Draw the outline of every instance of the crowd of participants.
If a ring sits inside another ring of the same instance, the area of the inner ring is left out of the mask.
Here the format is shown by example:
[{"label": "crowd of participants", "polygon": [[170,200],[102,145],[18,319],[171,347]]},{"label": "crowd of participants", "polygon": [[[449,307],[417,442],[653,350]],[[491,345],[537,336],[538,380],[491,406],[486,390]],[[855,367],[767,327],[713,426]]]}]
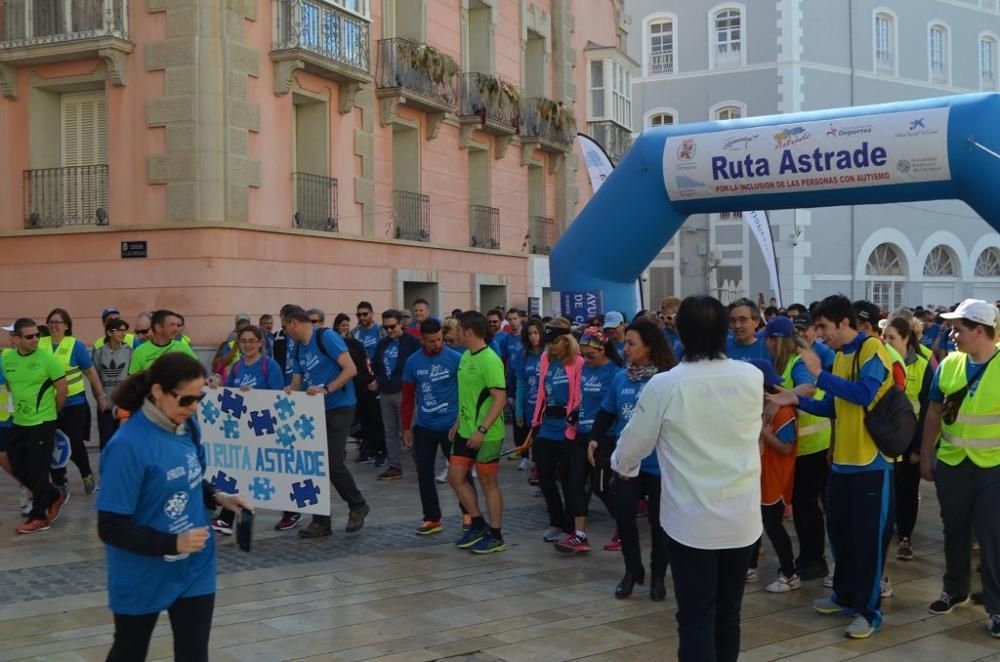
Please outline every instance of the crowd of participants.
[{"label": "crowd of participants", "polygon": [[[158,612],[168,609],[173,625],[198,623],[175,651],[179,659],[205,659],[215,588],[211,530],[231,536],[238,511],[251,505],[240,496],[218,493],[202,476],[205,464],[193,415],[207,388],[282,389],[324,398],[331,484],[348,511],[346,533],[360,532],[370,509],[350,470],[349,461],[376,465],[380,481],[402,480],[411,454],[423,514],[414,533],[426,537],[446,531],[436,482],[449,484],[463,514],[454,545],[478,555],[504,552],[503,497],[497,477],[502,458],[514,461],[545,502],[548,521],[540,537],[561,555],[589,554],[588,513],[595,494],[617,525],[602,550],[621,553],[625,571],[613,594],[623,600],[647,579],[636,516],[649,515],[649,599],[664,600],[666,571],[672,566],[682,660],[735,660],[739,649],[739,612],[745,585],[760,581],[757,562],[765,533],[778,560],[778,576],[764,579],[765,591],[784,594],[816,580],[833,591],[812,605],[821,613],[851,616],[845,636],[865,639],[880,628],[882,599],[894,595],[885,569],[893,537],[898,561],[911,561],[921,479],[935,482],[944,527],[946,569],[942,594],[928,609],[937,615],[974,601],[985,603],[991,636],[1000,638],[1000,522],[990,507],[1000,493],[1000,369],[990,365],[997,350],[997,307],[970,299],[947,311],[900,309],[887,315],[872,303],[833,296],[812,304],[762,308],[748,298],[724,306],[712,297],[667,298],[657,311],[641,311],[630,322],[614,310],[574,326],[568,319],[531,316],[521,310],[454,311],[442,321],[421,298],[408,310],[375,311],[367,301],[327,322],[324,310],[289,304],[276,317],[240,315],[206,371],[193,350],[181,314],[166,309],[139,314],[131,327],[115,307],[102,311],[105,334],[89,347],[75,336],[69,312],[54,308],[41,325],[25,317],[4,328],[12,339],[0,362],[0,466],[22,486],[20,535],[48,530],[70,497],[67,471],[49,466],[57,428],[65,434],[86,495],[99,489],[85,447],[92,426],[85,382],[96,402],[102,473],[97,501],[99,532],[108,552],[110,600],[117,632],[109,659],[143,659]],[[919,423],[907,451],[896,458],[881,454],[865,426],[865,414],[890,388],[905,392]],[[180,500],[206,503],[180,528],[167,516]],[[297,535],[312,539],[332,535],[330,516],[315,516]],[[972,545],[980,546],[983,592],[972,594]],[[300,513],[284,512],[274,528],[285,532],[302,525]],[[784,522],[790,518],[800,546],[796,555]],[[358,455],[347,458],[350,437],[358,441]],[[174,453],[157,449],[183,439]],[[174,492],[175,477],[190,493]]]}]

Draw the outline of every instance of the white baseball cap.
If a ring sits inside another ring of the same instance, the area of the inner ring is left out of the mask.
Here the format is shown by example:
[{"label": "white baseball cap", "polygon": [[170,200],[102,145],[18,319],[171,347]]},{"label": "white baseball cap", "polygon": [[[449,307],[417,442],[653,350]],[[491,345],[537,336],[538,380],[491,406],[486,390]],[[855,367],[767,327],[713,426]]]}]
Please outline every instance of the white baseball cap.
[{"label": "white baseball cap", "polygon": [[12,322],[11,324],[0,327],[3,331],[10,333],[14,333],[14,325]]},{"label": "white baseball cap", "polygon": [[964,299],[953,312],[940,313],[940,317],[950,320],[963,319],[995,328],[997,325],[997,318],[998,312],[996,307],[986,301],[977,299]]}]

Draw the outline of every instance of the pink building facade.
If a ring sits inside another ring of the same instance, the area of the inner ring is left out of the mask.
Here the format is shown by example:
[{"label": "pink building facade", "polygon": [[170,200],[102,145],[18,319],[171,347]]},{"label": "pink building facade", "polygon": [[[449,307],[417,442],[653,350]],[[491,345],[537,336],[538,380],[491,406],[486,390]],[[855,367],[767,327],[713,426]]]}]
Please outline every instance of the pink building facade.
[{"label": "pink building facade", "polygon": [[[287,301],[352,313],[358,300],[369,300],[377,310],[427,298],[436,311],[536,304],[547,310],[547,250],[589,197],[591,189],[572,137],[594,117],[587,103],[614,102],[614,81],[604,81],[589,53],[630,65],[620,48],[628,28],[619,0],[0,0],[0,133],[6,156],[0,164],[0,248],[4,257],[0,315],[43,317],[53,306],[68,308],[83,339],[99,336],[99,311],[114,304],[130,319],[143,310],[167,307],[184,313],[195,343],[208,344],[228,332],[235,312],[273,313]],[[124,258],[144,245],[146,257]]]}]

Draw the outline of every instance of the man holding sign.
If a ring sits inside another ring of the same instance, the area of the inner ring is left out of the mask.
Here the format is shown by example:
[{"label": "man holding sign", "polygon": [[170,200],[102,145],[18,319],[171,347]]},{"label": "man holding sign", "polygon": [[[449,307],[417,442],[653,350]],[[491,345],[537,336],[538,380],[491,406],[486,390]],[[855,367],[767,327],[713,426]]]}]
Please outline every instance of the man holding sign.
[{"label": "man holding sign", "polygon": [[[356,400],[353,384],[356,368],[342,338],[332,330],[324,328],[314,328],[306,311],[301,306],[290,306],[282,310],[282,330],[295,344],[289,359],[292,365],[293,381],[284,389],[289,394],[303,387],[309,396],[323,395],[324,399],[330,481],[340,496],[348,505],[350,510],[346,532],[351,533],[361,529],[370,510],[345,463],[347,439],[353,419]],[[299,533],[299,537],[310,538],[331,535],[330,516],[314,515],[311,524]]]}]

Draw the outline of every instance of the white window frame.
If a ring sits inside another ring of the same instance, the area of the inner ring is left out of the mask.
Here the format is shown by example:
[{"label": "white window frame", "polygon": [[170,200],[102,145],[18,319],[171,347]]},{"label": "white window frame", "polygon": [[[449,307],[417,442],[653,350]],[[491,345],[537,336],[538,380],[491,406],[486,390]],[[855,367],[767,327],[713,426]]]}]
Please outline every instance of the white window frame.
[{"label": "white window frame", "polygon": [[[588,121],[612,121],[631,131],[633,102],[632,97],[632,73],[627,66],[613,58],[587,60]],[[595,63],[600,63],[603,74],[603,85],[601,89],[604,102],[604,115],[599,115],[594,114],[591,98],[594,91],[591,66]],[[615,111],[619,105],[623,106],[620,115]],[[616,81],[621,82],[621,89],[616,88]]]},{"label": "white window frame", "polygon": [[[1000,38],[995,34],[991,32],[981,32],[978,38],[977,63],[979,71],[979,80],[980,90],[987,90],[991,91],[1000,89],[998,77],[998,49],[1000,49]],[[992,81],[987,81],[983,75],[983,60],[982,47],[985,41],[991,43],[992,51],[990,63],[992,76]]]},{"label": "white window frame", "polygon": [[679,115],[676,109],[668,107],[657,107],[644,112],[642,128],[644,130],[652,127],[651,121],[654,116],[664,114],[668,114],[672,116],[673,122],[670,126],[679,124]]},{"label": "white window frame", "polygon": [[727,66],[726,69],[747,66],[748,40],[748,15],[747,8],[744,4],[731,2],[717,5],[711,8],[707,14],[708,32],[709,70],[717,70],[717,51],[718,47],[716,25],[716,18],[719,13],[729,10],[739,11],[740,17],[740,57],[739,64],[734,67]]},{"label": "white window frame", "polygon": [[371,13],[371,4],[372,0],[356,0],[362,7],[361,11],[356,11],[349,8],[346,3],[356,1],[354,0],[316,0],[319,2],[336,7],[341,10],[347,13],[364,19],[370,22],[372,18]]},{"label": "white window frame", "polygon": [[[936,85],[951,86],[952,76],[952,56],[951,31],[949,25],[940,20],[935,19],[928,23],[927,28],[928,79],[930,83]],[[943,42],[941,46],[942,68],[943,81],[936,77],[933,60],[933,34],[935,30],[940,30],[943,35]]]},{"label": "white window frame", "polygon": [[709,119],[712,121],[719,121],[718,113],[723,110],[732,107],[738,108],[740,112],[740,118],[735,118],[733,119],[747,118],[747,105],[743,102],[732,100],[727,100],[715,104],[709,108]]},{"label": "white window frame", "polygon": [[[878,7],[873,10],[872,27],[872,40],[873,74],[890,74],[895,77],[899,76],[898,37],[898,21],[895,12],[885,7]],[[878,43],[878,19],[884,16],[888,21],[888,31],[890,63],[888,67],[880,66]]]},{"label": "white window frame", "polygon": [[[643,76],[669,76],[677,74],[679,70],[678,63],[678,19],[676,14],[667,12],[655,12],[643,18],[642,69]],[[651,26],[662,21],[671,21],[673,32],[673,46],[672,50],[673,62],[672,70],[668,73],[653,73],[651,69],[650,54],[650,44],[652,36]]]},{"label": "white window frame", "polygon": [[[597,121],[609,119],[609,105],[607,60],[589,60],[586,67],[587,73],[587,109],[589,121]],[[592,69],[595,63],[599,63],[601,68],[602,76],[602,85],[599,89],[603,100],[603,113],[599,115],[594,113],[594,105],[592,102],[592,94],[595,90],[593,82]]]}]

